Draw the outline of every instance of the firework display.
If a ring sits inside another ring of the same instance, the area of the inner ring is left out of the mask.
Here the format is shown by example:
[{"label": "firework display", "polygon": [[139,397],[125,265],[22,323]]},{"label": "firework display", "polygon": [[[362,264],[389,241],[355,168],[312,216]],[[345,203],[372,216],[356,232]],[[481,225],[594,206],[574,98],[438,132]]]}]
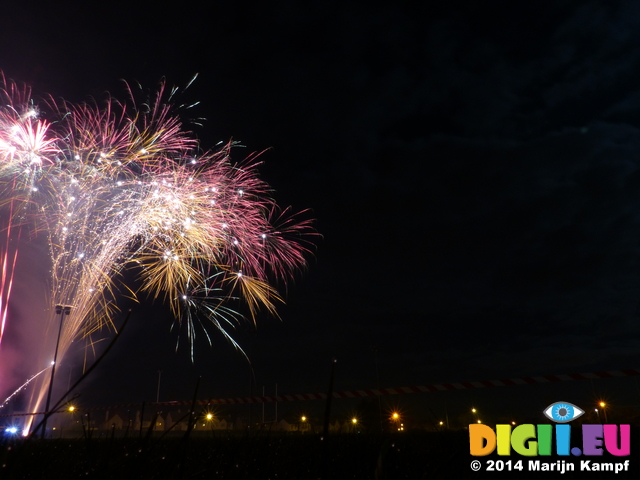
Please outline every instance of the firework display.
[{"label": "firework display", "polygon": [[[238,164],[230,159],[231,142],[215,152],[198,152],[198,144],[190,132],[184,130],[178,116],[172,113],[171,102],[175,90],[168,91],[162,84],[155,96],[138,106],[130,89],[127,103],[109,99],[102,106],[96,103],[74,104],[49,97],[36,107],[29,90],[4,80],[0,110],[0,199],[7,241],[0,251],[0,341],[6,318],[12,277],[20,250],[11,241],[18,228],[49,237],[50,325],[55,321],[54,305],[71,306],[62,326],[58,358],[62,358],[73,341],[111,324],[119,295],[145,293],[168,304],[177,320],[185,323],[192,346],[197,326],[212,325],[238,347],[228,330],[246,315],[254,320],[259,309],[273,314],[280,298],[272,282],[286,282],[305,262],[311,223],[277,207],[266,184],[257,177],[258,159],[251,157]],[[231,308],[244,302],[245,307]]]}]

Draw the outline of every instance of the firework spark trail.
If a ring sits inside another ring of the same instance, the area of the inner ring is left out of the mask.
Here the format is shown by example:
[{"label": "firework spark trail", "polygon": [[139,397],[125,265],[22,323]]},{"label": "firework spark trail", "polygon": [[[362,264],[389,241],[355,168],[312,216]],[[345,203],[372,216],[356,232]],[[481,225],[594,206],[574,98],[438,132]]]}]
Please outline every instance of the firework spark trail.
[{"label": "firework spark trail", "polygon": [[[18,255],[18,250],[15,246],[12,252],[11,239],[11,222],[9,222],[6,231],[6,245],[0,248],[1,253],[0,263],[1,261],[0,288],[0,347],[1,347],[9,309],[8,309],[13,283],[14,274]],[[12,211],[10,211],[10,219],[12,215]],[[19,240],[19,232],[18,237]]]},{"label": "firework spark trail", "polygon": [[2,404],[0,404],[0,409],[5,407],[13,397],[19,393],[24,389],[34,380],[40,375],[51,367],[50,366],[43,369],[39,372],[29,377],[27,381],[19,387],[10,395],[6,398]]},{"label": "firework spark trail", "polygon": [[[310,222],[278,209],[267,185],[258,178],[255,157],[235,165],[230,158],[231,142],[217,152],[194,154],[198,142],[181,125],[164,96],[166,91],[162,85],[154,98],[138,107],[134,100],[124,103],[110,99],[102,109],[95,104],[74,105],[49,98],[46,106],[58,116],[52,123],[39,118],[27,95],[12,94],[21,104],[0,110],[0,181],[5,180],[0,200],[19,206],[10,218],[47,233],[51,248],[51,305],[71,305],[71,314],[63,319],[58,358],[62,359],[73,341],[111,324],[120,290],[133,292],[123,281],[126,268],[138,272],[139,290],[168,303],[177,320],[186,323],[192,349],[197,325],[201,325],[208,340],[207,321],[239,348],[229,332],[244,316],[227,305],[229,299],[243,300],[254,323],[260,308],[276,315],[276,303],[283,301],[269,281],[285,281],[305,264],[306,236],[312,233]],[[34,397],[33,410],[43,398],[45,381]],[[48,325],[57,325],[51,308]],[[8,188],[7,180],[16,179],[13,188]]]}]

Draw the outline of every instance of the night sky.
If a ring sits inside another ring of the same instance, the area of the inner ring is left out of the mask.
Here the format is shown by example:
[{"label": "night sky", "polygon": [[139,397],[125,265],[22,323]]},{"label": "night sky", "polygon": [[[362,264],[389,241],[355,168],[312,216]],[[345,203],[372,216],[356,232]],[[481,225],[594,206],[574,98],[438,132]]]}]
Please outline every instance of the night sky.
[{"label": "night sky", "polygon": [[[162,77],[180,88],[198,72],[199,77],[183,95],[186,103],[201,101],[186,116],[206,118],[202,126],[190,125],[206,150],[232,138],[245,146],[232,151],[237,161],[265,148],[260,174],[274,189],[279,205],[311,210],[319,234],[307,270],[288,286],[280,320],[260,316],[257,328],[247,324],[235,333],[252,364],[215,333],[212,348],[200,334],[192,364],[187,341],[174,329],[167,309],[142,302],[114,350],[79,391],[86,406],[154,401],[161,369],[161,400],[189,400],[198,376],[202,376],[201,398],[219,398],[268,393],[315,393],[327,390],[331,359],[338,358],[335,390],[423,385],[436,383],[635,368],[640,362],[640,4],[617,1],[512,2],[476,1],[370,3],[366,7],[354,2],[214,2],[205,9],[199,3],[186,1],[147,9],[124,1],[89,7],[69,1],[39,10],[22,1],[6,11],[0,36],[0,69],[11,79],[29,84],[37,95],[51,94],[75,101],[125,95],[121,79],[153,89]],[[383,398],[386,403],[418,411],[428,404],[437,414],[445,403],[462,411],[473,405],[508,411],[524,401],[535,414],[555,400],[583,402],[601,395],[615,405],[637,404],[637,385],[633,379],[564,385],[554,390],[532,387]],[[12,349],[20,351],[29,339],[9,320]],[[13,297],[39,295],[18,290]],[[60,383],[70,373],[61,366]]]}]

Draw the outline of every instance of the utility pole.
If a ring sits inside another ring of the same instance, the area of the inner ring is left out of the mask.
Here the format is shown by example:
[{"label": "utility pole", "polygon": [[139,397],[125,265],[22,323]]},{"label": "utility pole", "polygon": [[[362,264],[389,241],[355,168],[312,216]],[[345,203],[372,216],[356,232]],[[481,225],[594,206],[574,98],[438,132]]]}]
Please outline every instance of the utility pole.
[{"label": "utility pole", "polygon": [[53,362],[52,361],[51,373],[45,409],[45,417],[43,421],[42,432],[42,438],[45,439],[47,418],[49,413],[50,404],[56,366],[60,340],[63,323],[63,319],[65,315],[69,315],[71,310],[71,306],[56,305],[55,309],[55,313],[60,315],[60,321],[55,350]]}]

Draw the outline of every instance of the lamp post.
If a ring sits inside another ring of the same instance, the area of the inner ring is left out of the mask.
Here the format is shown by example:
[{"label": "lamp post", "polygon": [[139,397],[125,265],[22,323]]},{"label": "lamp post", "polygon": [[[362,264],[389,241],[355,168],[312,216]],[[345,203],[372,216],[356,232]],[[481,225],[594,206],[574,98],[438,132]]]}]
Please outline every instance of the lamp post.
[{"label": "lamp post", "polygon": [[158,376],[157,391],[156,402],[158,405],[159,401],[160,390],[161,376],[162,370],[158,370]]},{"label": "lamp post", "polygon": [[476,420],[476,423],[482,423],[480,419],[479,418],[478,412],[476,408],[474,406],[471,410],[471,411],[474,415]]},{"label": "lamp post", "polygon": [[383,422],[382,410],[381,403],[381,395],[379,394],[380,386],[379,373],[377,355],[377,351],[378,351],[376,346],[372,346],[371,349],[374,354],[374,360],[376,375],[378,394],[377,396],[380,422],[380,433],[384,433]]},{"label": "lamp post", "polygon": [[60,315],[60,321],[55,350],[54,357],[52,364],[50,380],[45,409],[45,415],[42,428],[42,438],[45,438],[47,418],[49,411],[51,398],[58,352],[63,322],[64,315],[69,315],[71,310],[71,306],[56,305],[55,309],[55,313]]},{"label": "lamp post", "polygon": [[213,421],[214,417],[213,413],[209,412],[204,416],[208,424],[209,422],[211,432],[212,432],[213,435]]},{"label": "lamp post", "polygon": [[391,421],[393,422],[395,429],[394,431],[400,431],[399,425],[400,421],[400,416],[398,412],[394,411],[391,415]]},{"label": "lamp post", "polygon": [[599,405],[602,409],[604,413],[604,417],[605,423],[608,423],[607,414],[607,405],[604,401],[600,401],[599,404]]}]

